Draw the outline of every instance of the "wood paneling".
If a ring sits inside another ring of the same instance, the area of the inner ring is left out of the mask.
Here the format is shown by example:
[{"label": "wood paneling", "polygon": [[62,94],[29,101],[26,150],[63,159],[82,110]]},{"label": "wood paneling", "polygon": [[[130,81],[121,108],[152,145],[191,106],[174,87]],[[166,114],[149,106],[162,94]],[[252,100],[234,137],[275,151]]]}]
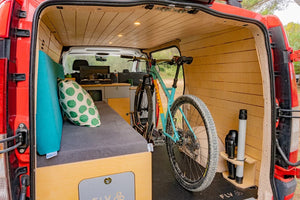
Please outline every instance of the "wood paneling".
[{"label": "wood paneling", "polygon": [[109,98],[108,101],[108,105],[116,111],[129,125],[130,123],[130,114],[129,116],[130,108],[130,99],[128,98]]},{"label": "wood paneling", "polygon": [[127,172],[132,171],[135,176],[135,191],[136,199],[148,200],[152,200],[152,173],[151,152],[147,152],[143,153],[131,154],[120,156],[79,162],[36,168],[36,199],[50,200],[57,199],[79,200],[78,190],[78,186],[81,181],[86,179],[98,177]]},{"label": "wood paneling", "polygon": [[[244,28],[235,28],[219,35],[217,34],[208,36],[204,38],[200,37],[185,38],[181,39],[180,47],[183,55],[195,57],[193,63],[184,67],[185,71],[186,88],[186,92],[197,96],[206,103],[214,119],[219,137],[224,143],[226,136],[231,129],[238,130],[239,122],[238,118],[240,109],[248,109],[248,114],[246,144],[246,154],[258,161],[256,168],[256,175],[260,173],[260,163],[262,155],[263,119],[264,115],[264,102],[261,73],[256,50],[256,43],[250,31]],[[258,176],[256,176],[256,184],[258,184]]]},{"label": "wood paneling", "polygon": [[59,62],[62,49],[62,45],[58,41],[55,36],[51,31],[42,20],[40,23],[38,35],[39,40],[38,42],[39,46],[39,50],[41,50],[43,51],[52,58],[55,62]]},{"label": "wood paneling", "polygon": [[[223,22],[225,20],[215,20],[213,16],[200,12],[196,14],[181,13],[173,11],[161,11],[158,6],[151,10],[145,9],[143,5],[131,8],[117,8],[85,6],[62,6],[63,10],[56,7],[49,7],[43,12],[42,19],[50,29],[58,35],[57,39],[65,46],[76,46],[74,45],[86,46],[90,45],[95,46],[117,46],[143,48],[151,48],[178,38],[189,38],[193,39],[195,35],[200,35],[217,34],[229,30],[234,30],[236,23]],[[135,21],[139,21],[142,25],[138,26],[133,25]],[[211,26],[212,19],[217,25]],[[242,22],[237,29],[242,29]],[[119,33],[124,36],[118,37]]]}]

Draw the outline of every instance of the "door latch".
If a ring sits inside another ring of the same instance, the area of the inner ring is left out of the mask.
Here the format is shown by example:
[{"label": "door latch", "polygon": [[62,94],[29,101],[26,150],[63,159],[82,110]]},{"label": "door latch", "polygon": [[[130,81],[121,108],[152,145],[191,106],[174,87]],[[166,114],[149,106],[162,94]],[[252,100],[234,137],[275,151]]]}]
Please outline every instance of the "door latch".
[{"label": "door latch", "polygon": [[[25,124],[21,123],[18,127],[14,136],[8,137],[1,140],[0,139],[0,143],[2,143],[6,144],[4,148],[1,151],[0,149],[0,154],[5,153],[6,153],[15,149],[18,149],[19,153],[24,153],[26,149],[28,146],[28,130]],[[11,141],[15,141],[15,144],[9,147],[7,143]]]}]

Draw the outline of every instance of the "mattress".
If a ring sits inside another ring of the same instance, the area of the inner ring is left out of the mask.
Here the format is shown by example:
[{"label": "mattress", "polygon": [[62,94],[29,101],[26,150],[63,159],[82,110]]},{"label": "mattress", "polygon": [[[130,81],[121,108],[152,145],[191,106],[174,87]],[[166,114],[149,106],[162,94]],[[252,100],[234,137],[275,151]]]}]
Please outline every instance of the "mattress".
[{"label": "mattress", "polygon": [[147,141],[139,134],[118,114],[107,104],[103,102],[95,102],[100,114],[101,126],[96,128],[88,127],[82,127],[74,125],[67,121],[64,122],[63,127],[61,145],[61,149],[55,157],[48,159],[43,156],[37,155],[37,167],[41,167],[76,162],[97,159],[136,153],[147,152]]}]

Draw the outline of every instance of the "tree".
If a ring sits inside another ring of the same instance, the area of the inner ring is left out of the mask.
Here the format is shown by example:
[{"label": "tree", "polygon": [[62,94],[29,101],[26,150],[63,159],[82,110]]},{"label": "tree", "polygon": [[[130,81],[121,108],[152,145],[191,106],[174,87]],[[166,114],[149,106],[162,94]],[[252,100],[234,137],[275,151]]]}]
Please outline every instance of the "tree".
[{"label": "tree", "polygon": [[[289,41],[290,46],[295,50],[299,50],[300,48],[300,24],[294,23],[291,22],[285,26],[285,30]],[[294,65],[296,74],[300,74],[300,62],[295,62]]]},{"label": "tree", "polygon": [[[274,11],[283,9],[287,7],[289,3],[290,3],[293,1],[299,5],[300,7],[300,0],[243,0],[239,0],[242,1],[242,7],[246,9],[261,13],[261,14],[265,15],[274,13]],[[224,2],[224,0],[223,0],[217,0],[215,1]]]},{"label": "tree", "polygon": [[[275,10],[280,10],[288,6],[289,3],[293,1],[293,0],[284,0],[286,1],[278,0],[243,0],[242,5],[243,8],[255,11],[265,15],[269,14],[273,14]],[[295,0],[296,1],[300,1],[300,0]]]}]

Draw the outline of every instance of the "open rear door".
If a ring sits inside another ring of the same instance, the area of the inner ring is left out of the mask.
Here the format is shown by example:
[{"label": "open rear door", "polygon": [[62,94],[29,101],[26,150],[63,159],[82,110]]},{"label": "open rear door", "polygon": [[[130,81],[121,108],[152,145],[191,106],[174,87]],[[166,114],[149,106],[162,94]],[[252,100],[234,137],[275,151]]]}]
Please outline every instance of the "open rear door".
[{"label": "open rear door", "polygon": [[[27,129],[29,121],[28,114],[28,100],[23,99],[20,91],[22,87],[28,89],[28,83],[24,85],[26,78],[25,73],[20,73],[17,66],[16,52],[18,40],[23,37],[29,37],[29,31],[20,29],[18,29],[19,21],[20,18],[26,18],[26,12],[21,11],[22,0],[0,0],[0,68],[0,199],[25,199],[29,183],[29,159],[28,136],[28,131]],[[20,109],[24,109],[24,107],[27,107],[27,115],[19,115]],[[18,101],[22,101],[22,104],[18,105]]]}]

